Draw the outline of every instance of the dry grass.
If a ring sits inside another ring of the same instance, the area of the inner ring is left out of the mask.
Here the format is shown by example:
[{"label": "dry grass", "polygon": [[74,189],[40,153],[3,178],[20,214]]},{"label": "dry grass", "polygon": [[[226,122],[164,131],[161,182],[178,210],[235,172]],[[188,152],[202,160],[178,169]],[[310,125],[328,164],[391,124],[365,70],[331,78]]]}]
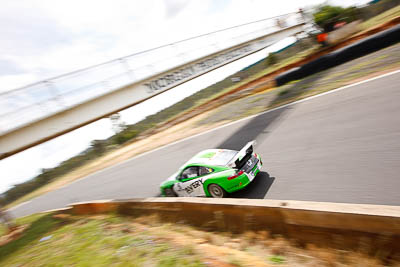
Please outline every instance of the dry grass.
[{"label": "dry grass", "polygon": [[399,16],[400,16],[400,6],[397,6],[382,13],[360,24],[360,29],[361,31],[365,31],[380,25],[389,21]]},{"label": "dry grass", "polygon": [[[85,217],[68,215],[62,216],[46,215],[28,217],[24,222],[28,230],[18,239],[0,248],[0,266],[36,266],[43,265],[72,266],[135,266],[293,266],[383,266],[384,255],[376,252],[374,256],[368,256],[368,250],[355,252],[318,247],[312,244],[301,247],[279,235],[273,235],[267,230],[255,232],[249,231],[242,234],[234,234],[227,232],[210,232],[181,223],[166,223],[159,217],[155,215],[138,217],[127,217],[110,214],[106,215],[96,215]],[[39,241],[43,237],[51,237],[46,241]]]}]

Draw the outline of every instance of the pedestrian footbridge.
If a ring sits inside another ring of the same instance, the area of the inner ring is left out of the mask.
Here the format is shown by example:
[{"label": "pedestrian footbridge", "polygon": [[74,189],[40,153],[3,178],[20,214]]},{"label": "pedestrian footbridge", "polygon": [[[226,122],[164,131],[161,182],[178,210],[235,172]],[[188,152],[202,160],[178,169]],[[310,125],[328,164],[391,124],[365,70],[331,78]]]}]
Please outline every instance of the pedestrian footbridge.
[{"label": "pedestrian footbridge", "polygon": [[90,123],[137,104],[174,87],[222,66],[263,49],[287,37],[295,35],[303,31],[305,20],[301,13],[290,13],[217,31],[145,51],[23,87],[0,94],[0,159],[4,158]]}]

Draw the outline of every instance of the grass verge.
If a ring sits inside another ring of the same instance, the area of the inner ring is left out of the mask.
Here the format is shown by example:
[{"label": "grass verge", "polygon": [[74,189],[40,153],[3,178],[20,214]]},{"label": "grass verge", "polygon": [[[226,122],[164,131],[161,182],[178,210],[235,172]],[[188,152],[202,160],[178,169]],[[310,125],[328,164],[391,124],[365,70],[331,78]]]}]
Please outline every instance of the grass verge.
[{"label": "grass verge", "polygon": [[387,22],[399,16],[400,16],[400,6],[397,6],[382,13],[372,18],[361,23],[360,26],[359,25],[361,31],[365,31],[372,28],[376,27],[376,26]]}]

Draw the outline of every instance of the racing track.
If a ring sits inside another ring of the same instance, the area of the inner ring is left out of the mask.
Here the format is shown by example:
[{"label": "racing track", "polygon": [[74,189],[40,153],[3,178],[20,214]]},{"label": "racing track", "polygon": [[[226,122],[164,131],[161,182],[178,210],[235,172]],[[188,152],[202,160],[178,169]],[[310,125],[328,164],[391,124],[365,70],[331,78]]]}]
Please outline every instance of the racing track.
[{"label": "racing track", "polygon": [[257,139],[256,151],[263,157],[264,172],[260,173],[248,188],[232,195],[232,197],[282,199],[339,202],[400,205],[400,72],[322,95],[246,119],[182,141],[145,154],[77,181],[68,186],[41,196],[12,210],[15,216],[21,216],[40,211],[62,207],[72,202],[100,199],[116,199],[157,196],[159,183],[170,175],[191,156],[203,149],[215,147],[237,149],[243,146],[248,140]]}]

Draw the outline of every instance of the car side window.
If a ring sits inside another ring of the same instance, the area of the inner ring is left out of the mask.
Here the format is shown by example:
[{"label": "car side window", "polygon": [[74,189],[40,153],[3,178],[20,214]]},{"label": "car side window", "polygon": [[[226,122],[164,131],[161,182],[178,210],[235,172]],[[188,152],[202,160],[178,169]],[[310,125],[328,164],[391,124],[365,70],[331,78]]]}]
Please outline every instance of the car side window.
[{"label": "car side window", "polygon": [[200,176],[208,174],[214,171],[213,170],[213,169],[205,167],[199,167],[199,174]]},{"label": "car side window", "polygon": [[181,179],[193,178],[199,176],[198,171],[198,167],[194,166],[190,167],[186,169],[182,172]]}]

